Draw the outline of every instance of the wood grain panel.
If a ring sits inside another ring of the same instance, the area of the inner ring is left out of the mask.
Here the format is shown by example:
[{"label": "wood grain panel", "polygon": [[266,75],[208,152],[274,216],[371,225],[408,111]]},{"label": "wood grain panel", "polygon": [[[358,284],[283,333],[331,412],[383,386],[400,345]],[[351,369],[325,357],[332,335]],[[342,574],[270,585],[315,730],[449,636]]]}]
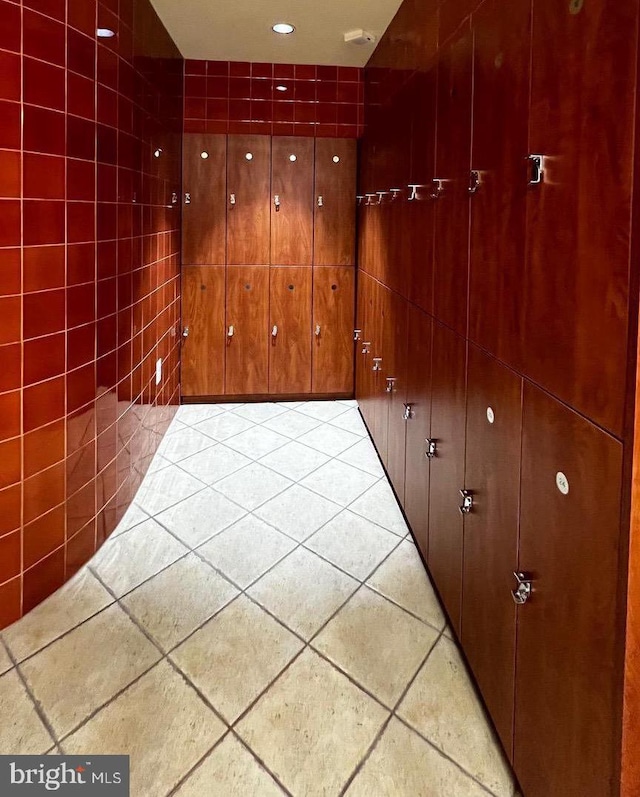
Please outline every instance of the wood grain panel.
[{"label": "wood grain panel", "polygon": [[227,271],[227,329],[233,325],[233,337],[226,337],[226,393],[232,395],[242,395],[267,393],[269,389],[268,378],[269,346],[269,266],[228,266]]},{"label": "wood grain panel", "polygon": [[545,155],[544,183],[529,192],[527,207],[527,260],[522,282],[525,299],[525,373],[565,402],[615,434],[622,434],[624,392],[610,387],[624,384],[627,355],[629,228],[632,175],[633,113],[635,97],[636,45],[637,1],[592,0],[576,5],[548,0],[534,2],[530,139],[531,151]]},{"label": "wood grain panel", "polygon": [[357,298],[357,311],[356,324],[360,330],[360,341],[356,342],[355,364],[356,386],[356,395],[362,415],[369,428],[371,428],[372,418],[372,371],[371,371],[373,318],[373,297],[372,280],[365,272],[360,271],[358,275]]},{"label": "wood grain panel", "polygon": [[[229,207],[227,236],[228,242],[228,265],[259,265],[269,263],[270,254],[271,172],[271,140],[269,136],[231,135],[228,139],[227,193],[226,201]],[[230,202],[232,193],[235,198],[235,205]]]},{"label": "wood grain panel", "polygon": [[[184,265],[224,265],[226,253],[226,206],[225,202],[226,182],[226,136],[209,134],[185,134],[183,142],[183,219],[182,248]],[[184,194],[190,193],[190,203],[186,204]],[[203,153],[208,154],[206,158],[201,157]]]},{"label": "wood grain panel", "polygon": [[443,192],[436,202],[435,217],[434,281],[434,316],[462,335],[467,334],[467,300],[469,253],[468,247],[469,231],[469,199],[468,186],[470,163],[473,55],[471,27],[465,23],[458,35],[441,51],[438,72],[437,134],[436,178],[443,180]]},{"label": "wood grain panel", "polygon": [[[353,139],[331,139],[317,138],[315,147],[315,183],[314,232],[314,264],[331,266],[338,265],[351,266],[355,265],[355,240],[356,172],[357,142]],[[322,196],[322,206],[319,203]]]},{"label": "wood grain panel", "polygon": [[384,376],[392,378],[391,391],[388,395],[389,413],[386,469],[399,501],[404,505],[405,487],[405,458],[407,422],[404,417],[405,405],[407,401],[407,377],[408,367],[407,354],[408,334],[407,315],[407,301],[396,293],[390,293],[388,305],[385,334],[385,343]]},{"label": "wood grain panel", "polygon": [[522,378],[470,344],[467,377],[466,462],[465,487],[473,492],[474,509],[464,518],[464,544],[462,642],[468,659],[506,751],[511,758],[513,735],[513,703],[515,668],[516,608],[508,593],[513,587],[513,572],[517,569],[522,410]]},{"label": "wood grain panel", "polygon": [[[620,503],[621,495],[622,445],[532,385],[525,383],[524,401],[520,549],[519,568],[533,579],[533,595],[518,611],[518,640],[516,670],[515,765],[524,793],[529,796],[573,795],[600,797],[617,794],[614,759],[617,686],[615,643]],[[568,479],[569,494],[562,494],[555,483],[559,471]]]},{"label": "wood grain panel", "polygon": [[186,396],[199,396],[220,395],[224,393],[225,379],[225,269],[221,266],[186,266],[182,273],[182,321],[183,329],[188,328],[189,334],[183,341],[181,360],[182,365],[181,376],[182,393]]},{"label": "wood grain panel", "polygon": [[513,367],[522,368],[522,317],[523,313],[522,270],[525,257],[526,186],[526,161],[528,138],[529,69],[531,26],[531,3],[527,0],[506,3],[502,0],[487,0],[473,16],[474,40],[474,92],[472,168],[480,173],[480,184],[471,201],[471,220],[469,337]]},{"label": "wood grain panel", "polygon": [[461,614],[463,536],[463,521],[459,508],[462,502],[459,492],[464,486],[465,443],[466,341],[438,323],[433,328],[431,435],[437,442],[437,456],[431,461],[430,476],[430,503],[428,565],[454,628],[459,635]]},{"label": "wood grain panel", "polygon": [[350,392],[354,387],[354,349],[353,332],[355,324],[355,269],[347,267],[318,267],[313,270],[313,356],[312,389],[314,393],[327,394]]},{"label": "wood grain panel", "polygon": [[[272,188],[271,221],[271,261],[272,265],[311,265],[313,254],[313,224],[314,142],[313,138],[293,137],[272,137]],[[275,196],[279,197],[280,204],[278,209],[275,203]]]},{"label": "wood grain panel", "polygon": [[[305,267],[272,267],[270,271],[270,314],[269,389],[270,393],[311,393],[311,313],[312,291],[312,270]],[[273,334],[277,326],[277,334]]]},{"label": "wood grain panel", "polygon": [[429,460],[426,456],[426,439],[431,436],[431,368],[432,318],[412,305],[408,305],[408,358],[407,381],[407,402],[411,404],[411,417],[407,423],[406,450],[405,499],[404,507],[413,532],[424,557],[428,555],[429,497]]}]

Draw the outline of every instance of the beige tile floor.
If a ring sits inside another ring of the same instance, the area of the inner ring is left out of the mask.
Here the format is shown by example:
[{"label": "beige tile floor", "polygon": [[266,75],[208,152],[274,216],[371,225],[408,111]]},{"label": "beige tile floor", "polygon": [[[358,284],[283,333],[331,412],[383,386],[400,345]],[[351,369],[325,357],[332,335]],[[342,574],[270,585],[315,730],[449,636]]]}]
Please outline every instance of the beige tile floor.
[{"label": "beige tile floor", "polygon": [[274,797],[278,795],[372,797],[513,797],[514,785],[435,595],[354,402],[324,402],[184,406],[179,411],[130,510],[110,540],[84,570],[48,600],[2,634],[0,649],[0,753],[129,753],[134,797]]}]

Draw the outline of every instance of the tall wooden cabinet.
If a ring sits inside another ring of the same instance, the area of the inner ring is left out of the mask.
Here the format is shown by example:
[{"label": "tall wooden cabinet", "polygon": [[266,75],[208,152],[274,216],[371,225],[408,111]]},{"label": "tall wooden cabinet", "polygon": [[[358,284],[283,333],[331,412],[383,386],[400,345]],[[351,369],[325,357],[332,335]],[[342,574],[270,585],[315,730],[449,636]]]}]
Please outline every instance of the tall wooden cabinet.
[{"label": "tall wooden cabinet", "polygon": [[350,396],[354,388],[355,218],[356,142],[352,140],[250,135],[214,136],[187,134],[184,143],[183,324],[183,359],[182,390],[184,398],[202,400],[224,397]]},{"label": "tall wooden cabinet", "polygon": [[[634,153],[640,152],[636,121],[639,3],[608,0],[480,0],[432,5],[407,2],[406,11],[397,16],[367,68],[370,96],[361,151],[359,196],[356,394],[365,419],[525,797],[636,797],[640,792],[640,611],[640,533],[640,447],[634,426],[638,417],[638,222],[634,202]],[[409,152],[410,174],[403,177]]]}]

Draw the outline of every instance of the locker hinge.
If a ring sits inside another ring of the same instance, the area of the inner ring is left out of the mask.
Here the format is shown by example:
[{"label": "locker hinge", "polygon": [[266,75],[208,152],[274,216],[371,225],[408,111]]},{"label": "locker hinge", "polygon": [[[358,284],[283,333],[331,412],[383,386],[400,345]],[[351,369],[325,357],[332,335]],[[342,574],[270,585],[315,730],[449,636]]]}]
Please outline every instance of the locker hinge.
[{"label": "locker hinge", "polygon": [[514,576],[516,579],[518,585],[516,589],[511,591],[512,598],[516,604],[521,605],[525,604],[531,596],[532,592],[532,579],[526,574],[522,572],[514,572]]},{"label": "locker hinge", "polygon": [[531,154],[527,156],[531,166],[531,174],[528,182],[529,186],[534,186],[543,183],[544,179],[544,156],[540,154]]},{"label": "locker hinge", "polygon": [[472,491],[463,489],[459,491],[459,492],[463,500],[462,504],[459,508],[462,514],[468,514],[472,511],[473,505],[473,495]]},{"label": "locker hinge", "polygon": [[433,438],[425,438],[426,447],[425,456],[429,459],[434,459],[437,455],[437,440]]}]

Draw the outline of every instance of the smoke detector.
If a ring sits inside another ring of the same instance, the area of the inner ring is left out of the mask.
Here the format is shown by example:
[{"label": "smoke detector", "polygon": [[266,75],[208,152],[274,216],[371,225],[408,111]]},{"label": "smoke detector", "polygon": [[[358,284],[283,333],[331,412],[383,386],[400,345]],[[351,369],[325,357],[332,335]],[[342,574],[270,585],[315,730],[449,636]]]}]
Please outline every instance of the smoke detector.
[{"label": "smoke detector", "polygon": [[351,43],[361,45],[374,43],[376,39],[375,35],[362,29],[357,29],[344,33],[344,41],[347,43]]}]

